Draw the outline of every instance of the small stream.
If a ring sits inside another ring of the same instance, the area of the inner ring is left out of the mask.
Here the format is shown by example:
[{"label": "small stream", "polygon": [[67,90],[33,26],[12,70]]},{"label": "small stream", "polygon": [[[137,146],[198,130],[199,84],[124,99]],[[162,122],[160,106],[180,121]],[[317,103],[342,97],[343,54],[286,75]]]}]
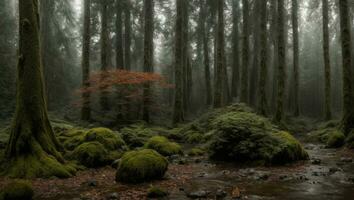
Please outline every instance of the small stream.
[{"label": "small stream", "polygon": [[[304,163],[299,163],[283,167],[257,168],[244,168],[230,164],[224,163],[219,163],[215,164],[209,163],[200,163],[198,169],[193,178],[178,191],[172,193],[169,198],[178,200],[187,199],[186,196],[192,196],[197,199],[257,199],[308,200],[354,200],[354,164],[352,160],[353,156],[353,152],[345,152],[344,150],[326,149],[323,146],[315,144],[307,144],[305,146],[311,160]],[[232,198],[232,190],[239,190],[241,195],[237,195]]]}]

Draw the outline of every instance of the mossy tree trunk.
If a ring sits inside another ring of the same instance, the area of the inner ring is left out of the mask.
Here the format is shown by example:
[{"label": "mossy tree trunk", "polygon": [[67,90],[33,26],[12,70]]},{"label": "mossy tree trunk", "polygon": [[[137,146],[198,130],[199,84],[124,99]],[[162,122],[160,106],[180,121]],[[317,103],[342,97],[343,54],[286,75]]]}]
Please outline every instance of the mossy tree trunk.
[{"label": "mossy tree trunk", "polygon": [[[101,72],[105,73],[108,69],[109,61],[108,57],[109,46],[108,42],[109,42],[108,21],[108,2],[106,1],[101,1]],[[101,87],[100,90],[100,103],[102,110],[106,111],[109,110],[108,93],[105,87]],[[104,73],[101,78],[101,81],[105,81],[106,78]]]},{"label": "mossy tree trunk", "polygon": [[279,122],[282,120],[284,113],[284,93],[285,89],[286,63],[286,54],[285,27],[285,16],[284,11],[285,13],[284,1],[286,0],[278,0],[278,33],[277,31],[278,39],[278,67],[277,65],[278,71],[277,78],[278,86],[277,91],[277,106],[275,116],[275,121]]},{"label": "mossy tree trunk", "polygon": [[353,95],[353,74],[352,69],[351,35],[351,29],[348,0],[339,0],[340,19],[341,41],[342,48],[343,66],[343,116],[341,126],[342,131],[346,134],[353,130],[354,126],[354,118]]},{"label": "mossy tree trunk", "polygon": [[183,91],[183,65],[184,67],[183,51],[183,4],[185,0],[176,0],[177,15],[176,18],[175,51],[175,90],[173,118],[173,123],[176,124],[183,122],[184,120]]},{"label": "mossy tree trunk", "polygon": [[292,3],[292,15],[293,35],[293,67],[294,95],[294,116],[296,117],[300,115],[299,96],[299,38],[298,13],[298,0],[293,0]]},{"label": "mossy tree trunk", "polygon": [[[90,85],[89,79],[90,71],[90,42],[91,38],[90,31],[91,13],[90,15],[91,5],[91,0],[86,0],[84,3],[84,23],[83,34],[82,65],[82,87],[87,89]],[[81,115],[81,119],[85,121],[89,121],[91,118],[90,95],[91,94],[87,91],[82,94],[83,106],[82,104]]]},{"label": "mossy tree trunk", "polygon": [[323,46],[324,60],[324,64],[325,70],[324,68],[325,76],[325,119],[329,121],[332,117],[331,106],[331,69],[330,62],[329,41],[329,15],[328,0],[322,0],[323,22]]},{"label": "mossy tree trunk", "polygon": [[[154,1],[152,0],[144,0],[144,17],[145,15],[144,21],[145,19],[144,28],[144,72],[152,73],[153,71],[153,52],[154,54],[153,45],[153,36],[154,28],[153,30],[154,24],[154,15],[153,11],[154,7]],[[151,92],[152,88],[151,89],[151,84],[148,83],[144,85],[143,104],[143,120],[147,122],[151,121],[150,120],[150,109],[152,101],[152,96]]]},{"label": "mossy tree trunk", "polygon": [[267,41],[267,1],[262,1],[260,4],[260,11],[259,9],[260,15],[260,65],[259,86],[259,95],[258,108],[258,112],[262,115],[266,116],[267,114],[266,110],[267,108],[267,103],[266,88],[268,73],[268,68],[267,51],[268,47],[267,46],[268,42]]},{"label": "mossy tree trunk", "polygon": [[34,0],[30,1],[26,0],[19,0],[19,57],[17,69],[17,100],[16,109],[12,126],[10,139],[7,146],[5,156],[7,160],[2,166],[1,174],[13,177],[24,178],[45,177],[56,176],[63,177],[67,177],[71,175],[73,171],[63,165],[64,159],[59,151],[61,148],[55,136],[49,121],[47,112],[44,88],[43,68],[41,64],[39,32],[38,1]]},{"label": "mossy tree trunk", "polygon": [[203,47],[204,67],[205,84],[206,90],[206,103],[208,106],[212,104],[212,100],[211,81],[210,67],[209,50],[209,45],[208,38],[209,40],[209,35],[206,29],[206,12],[207,14],[206,4],[204,0],[200,0],[200,16],[201,38]]},{"label": "mossy tree trunk", "polygon": [[226,88],[224,83],[225,77],[225,65],[224,61],[225,51],[224,20],[224,0],[218,0],[217,8],[218,12],[217,33],[217,39],[216,37],[217,42],[216,57],[217,61],[215,78],[216,78],[214,90],[214,108],[219,108],[223,106],[226,100],[225,92],[224,92]]},{"label": "mossy tree trunk", "polygon": [[239,39],[239,25],[238,25],[240,13],[239,15],[239,1],[235,0],[233,0],[232,7],[232,21],[233,25],[232,32],[232,79],[231,92],[232,98],[237,98],[239,94],[238,91],[239,91],[240,75],[240,66]]},{"label": "mossy tree trunk", "polygon": [[249,19],[248,21],[249,15],[249,4],[248,0],[243,0],[243,36],[242,63],[242,67],[241,86],[241,102],[246,103],[248,103],[248,93],[249,87],[248,80],[248,76],[249,56]]}]

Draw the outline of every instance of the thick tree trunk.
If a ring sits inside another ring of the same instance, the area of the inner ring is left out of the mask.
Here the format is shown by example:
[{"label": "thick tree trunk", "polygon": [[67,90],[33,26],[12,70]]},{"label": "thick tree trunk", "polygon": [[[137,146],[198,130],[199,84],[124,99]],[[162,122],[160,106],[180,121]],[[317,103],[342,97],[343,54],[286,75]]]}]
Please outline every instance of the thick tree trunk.
[{"label": "thick tree trunk", "polygon": [[131,70],[131,4],[130,0],[126,0],[124,9],[125,17],[125,23],[124,21],[125,29],[125,44],[124,42],[125,48],[124,52],[125,62],[125,69],[127,70]]},{"label": "thick tree trunk", "polygon": [[278,71],[277,82],[278,80],[277,106],[276,110],[275,119],[278,123],[279,122],[283,119],[284,111],[284,93],[285,89],[286,65],[286,50],[285,45],[286,47],[285,34],[285,16],[284,11],[285,13],[284,1],[286,0],[278,0]]},{"label": "thick tree trunk", "polygon": [[123,4],[122,0],[116,0],[116,68],[119,69],[123,69],[125,68],[124,64],[124,60],[123,41],[122,20],[123,8]]},{"label": "thick tree trunk", "polygon": [[268,71],[267,48],[268,50],[267,44],[268,46],[267,39],[267,1],[262,1],[260,5],[260,36],[260,60],[259,91],[258,112],[262,115],[266,116],[267,114],[266,109],[267,111],[267,104],[266,87],[268,75]]},{"label": "thick tree trunk", "polygon": [[354,108],[352,104],[354,103],[353,96],[353,78],[351,54],[351,29],[349,13],[349,7],[348,0],[339,0],[340,19],[341,41],[342,46],[343,68],[343,116],[341,126],[342,130],[345,134],[349,134],[353,130],[354,126]]},{"label": "thick tree trunk", "polygon": [[[90,42],[91,38],[90,33],[90,25],[91,19],[90,15],[91,5],[91,0],[86,0],[84,3],[84,27],[83,34],[82,65],[82,86],[84,89],[89,87],[90,85],[89,79],[90,71]],[[90,94],[87,90],[82,94],[83,106],[82,104],[81,115],[81,119],[85,121],[89,121],[91,119]]]},{"label": "thick tree trunk", "polygon": [[248,92],[249,88],[248,83],[248,78],[249,56],[249,26],[248,22],[249,14],[249,4],[248,0],[243,0],[243,37],[242,64],[242,68],[241,87],[241,102],[246,103],[248,103]]},{"label": "thick tree trunk", "polygon": [[239,28],[238,24],[239,20],[239,1],[233,0],[232,9],[233,22],[232,37],[232,81],[231,92],[232,98],[237,98],[239,94],[238,92],[240,87],[239,88],[240,80],[240,66],[239,39]]},{"label": "thick tree trunk", "polygon": [[331,69],[330,62],[329,41],[329,26],[328,28],[329,22],[329,15],[328,0],[322,0],[323,18],[323,51],[324,55],[325,79],[325,119],[329,121],[332,117],[331,106]]},{"label": "thick tree trunk", "polygon": [[183,122],[184,120],[183,91],[183,68],[184,64],[183,53],[183,4],[185,0],[176,0],[177,14],[176,18],[175,51],[175,97],[174,106],[173,119],[173,123],[176,124]]},{"label": "thick tree trunk", "polygon": [[[153,46],[153,30],[154,24],[153,20],[154,16],[153,15],[154,1],[152,0],[144,0],[144,10],[145,20],[144,27],[145,31],[144,36],[144,72],[148,72],[151,73],[153,72],[153,51],[154,53]],[[143,98],[144,98],[143,103],[143,120],[147,122],[151,121],[150,120],[150,116],[151,98],[152,98],[151,93],[151,85],[149,84],[145,84]]]},{"label": "thick tree trunk", "polygon": [[223,106],[227,97],[225,95],[224,90],[226,89],[224,84],[225,76],[224,78],[225,72],[225,67],[224,62],[225,50],[224,25],[224,0],[218,0],[217,8],[218,10],[217,34],[217,46],[216,53],[217,57],[216,74],[215,73],[216,78],[214,90],[214,108],[219,108]]},{"label": "thick tree trunk", "polygon": [[292,3],[292,15],[293,35],[293,60],[294,58],[293,65],[294,89],[294,116],[296,117],[300,115],[299,96],[299,44],[298,15],[298,0],[293,0]]},{"label": "thick tree trunk", "polygon": [[210,66],[209,52],[208,37],[209,39],[208,34],[206,30],[206,13],[207,11],[206,6],[203,0],[200,0],[200,19],[201,33],[202,41],[204,62],[204,66],[206,94],[206,102],[208,106],[211,105],[212,101],[211,81]]},{"label": "thick tree trunk", "polygon": [[19,38],[19,57],[17,71],[17,99],[16,110],[9,140],[5,155],[7,160],[2,166],[1,174],[12,177],[23,178],[48,177],[54,176],[65,177],[71,176],[73,171],[63,165],[64,161],[59,150],[61,147],[56,139],[48,118],[45,96],[43,78],[43,69],[41,63],[39,33],[38,4],[37,0],[27,1],[29,0],[19,0],[19,21],[20,31]]},{"label": "thick tree trunk", "polygon": [[[102,73],[106,73],[108,69],[109,62],[108,61],[108,56],[109,46],[108,42],[109,38],[108,27],[108,2],[102,0],[101,5],[101,24],[102,22],[101,31],[101,71]],[[107,93],[106,88],[102,87],[100,92],[100,103],[102,110],[106,111],[109,110],[108,95],[108,91]],[[101,78],[101,81],[105,81],[105,74],[103,74]]]}]

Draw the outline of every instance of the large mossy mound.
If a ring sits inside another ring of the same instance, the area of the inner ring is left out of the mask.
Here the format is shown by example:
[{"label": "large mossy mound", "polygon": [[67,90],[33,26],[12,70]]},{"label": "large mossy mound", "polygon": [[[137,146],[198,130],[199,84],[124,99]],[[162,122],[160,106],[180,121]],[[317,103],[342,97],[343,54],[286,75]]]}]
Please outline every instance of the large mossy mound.
[{"label": "large mossy mound", "polygon": [[153,149],[154,150],[161,154],[161,155],[168,156],[179,154],[183,154],[182,149],[180,145],[174,142],[170,142],[166,137],[162,136],[155,136],[151,138],[150,138],[145,145],[145,148]]},{"label": "large mossy mound", "polygon": [[127,183],[140,183],[153,180],[160,179],[162,178],[167,170],[168,166],[168,162],[165,158],[155,151],[148,149],[136,151],[131,151],[124,154],[118,167],[116,175],[116,181]]},{"label": "large mossy mound", "polygon": [[157,131],[155,131],[148,127],[143,123],[137,123],[139,124],[134,124],[124,128],[120,130],[120,132],[122,135],[122,137],[126,143],[130,148],[135,148],[144,146],[144,145],[147,141],[147,140],[153,136],[157,135]]},{"label": "large mossy mound", "polygon": [[81,164],[87,167],[91,167],[93,168],[103,166],[107,164],[111,161],[108,156],[109,156],[109,152],[101,143],[97,142],[87,142],[78,146],[72,153],[72,157],[76,160]]},{"label": "large mossy mound", "polygon": [[32,200],[34,195],[34,192],[32,187],[30,183],[23,181],[15,181],[6,185],[0,192],[0,200]]},{"label": "large mossy mound", "polygon": [[94,129],[90,129],[86,134],[85,139],[86,142],[93,141],[97,141],[103,145],[106,149],[111,150],[125,150],[125,143],[119,135],[115,133],[111,130],[106,128],[92,128]]},{"label": "large mossy mound", "polygon": [[[318,142],[326,144],[326,147],[329,148],[337,148],[341,147],[345,144],[346,140],[346,138],[344,134],[341,131],[334,127],[324,127],[322,128],[321,128],[308,134],[307,140],[310,142]],[[348,144],[350,143],[349,140],[347,139]]]},{"label": "large mossy mound", "polygon": [[241,163],[251,163],[263,165],[280,164],[284,164],[300,160],[308,159],[308,155],[298,141],[288,133],[280,130],[268,120],[268,119],[255,114],[246,109],[243,109],[235,111],[231,108],[226,113],[222,113],[215,117],[210,122],[209,127],[213,130],[214,134],[210,142],[210,157],[215,160],[220,160]]}]

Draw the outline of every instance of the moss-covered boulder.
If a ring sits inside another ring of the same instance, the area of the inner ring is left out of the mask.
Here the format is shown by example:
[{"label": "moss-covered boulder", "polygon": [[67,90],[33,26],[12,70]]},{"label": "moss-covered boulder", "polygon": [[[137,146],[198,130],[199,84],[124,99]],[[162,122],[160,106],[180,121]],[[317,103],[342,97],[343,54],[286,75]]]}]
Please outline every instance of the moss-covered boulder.
[{"label": "moss-covered boulder", "polygon": [[0,192],[0,199],[3,200],[32,200],[33,198],[34,192],[32,187],[30,183],[23,181],[14,181],[5,186]]},{"label": "moss-covered boulder", "polygon": [[87,142],[92,141],[96,141],[102,144],[106,149],[111,150],[125,150],[125,148],[126,144],[118,134],[107,128],[93,128],[88,131],[85,136],[85,141]]},{"label": "moss-covered boulder", "polygon": [[109,152],[101,143],[97,142],[87,142],[80,145],[72,152],[71,157],[76,160],[81,164],[87,167],[92,168],[103,166],[107,164],[109,164]]},{"label": "moss-covered boulder", "polygon": [[236,162],[241,163],[245,163],[245,162],[263,165],[276,164],[283,164],[295,161],[308,159],[308,155],[298,141],[292,136],[289,133],[281,131],[267,119],[250,112],[228,112],[217,117],[213,120],[211,125],[214,130],[216,135],[213,138],[210,145],[210,155],[212,159]]},{"label": "moss-covered boulder", "polygon": [[326,144],[326,147],[329,148],[337,148],[341,147],[345,144],[346,138],[344,134],[341,131],[334,127],[326,127],[328,126],[320,128],[319,129],[312,132],[308,134],[307,139],[310,142],[318,142]]},{"label": "moss-covered boulder", "polygon": [[147,197],[150,198],[158,198],[156,199],[162,198],[168,196],[168,192],[164,189],[157,187],[153,186],[149,188],[147,192]]},{"label": "moss-covered boulder", "polygon": [[148,149],[143,149],[145,150],[132,151],[125,153],[121,159],[116,175],[116,181],[127,183],[140,183],[157,179],[161,179],[164,175],[167,170],[168,166],[168,162],[165,158],[155,151]]},{"label": "moss-covered boulder", "polygon": [[191,156],[201,156],[205,154],[206,153],[205,150],[204,150],[200,148],[192,148],[189,152],[188,150],[188,155]]},{"label": "moss-covered boulder", "polygon": [[151,138],[150,138],[145,145],[145,148],[153,149],[154,150],[161,154],[161,155],[168,156],[179,154],[182,154],[182,150],[180,145],[174,142],[170,142],[166,137],[160,136],[155,136]]},{"label": "moss-covered boulder", "polygon": [[138,123],[140,124],[134,124],[124,128],[120,130],[123,139],[130,148],[135,148],[144,146],[147,140],[156,134],[154,131],[147,127],[142,123]]}]

